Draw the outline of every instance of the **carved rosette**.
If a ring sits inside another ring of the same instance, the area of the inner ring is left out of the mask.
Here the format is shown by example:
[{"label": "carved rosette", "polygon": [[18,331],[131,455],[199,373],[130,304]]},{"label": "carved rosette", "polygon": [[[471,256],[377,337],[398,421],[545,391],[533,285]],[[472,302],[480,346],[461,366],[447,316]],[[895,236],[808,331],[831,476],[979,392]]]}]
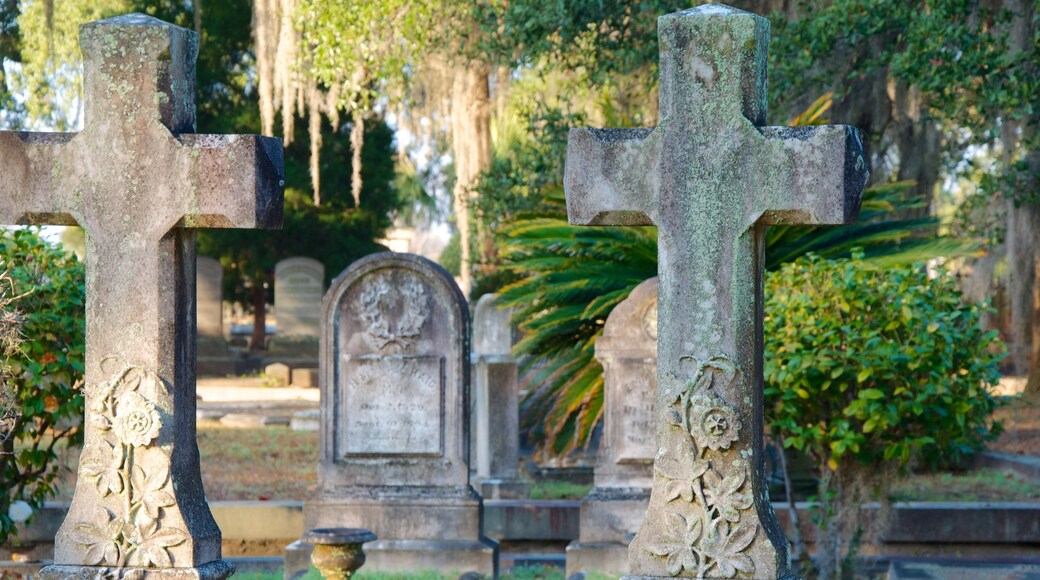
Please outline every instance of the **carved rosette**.
[{"label": "carved rosette", "polygon": [[100,498],[93,521],[75,523],[70,538],[83,547],[85,564],[92,565],[156,567],[168,567],[173,564],[169,549],[181,545],[190,538],[186,530],[165,525],[165,511],[176,504],[169,473],[170,453],[154,443],[162,427],[161,416],[153,401],[164,384],[155,373],[129,365],[123,365],[106,381],[87,387],[89,405],[87,420],[96,433],[83,452],[78,477],[93,484]]},{"label": "carved rosette", "polygon": [[367,281],[360,293],[360,315],[366,326],[366,332],[374,341],[378,350],[383,350],[392,345],[405,349],[411,348],[419,338],[422,327],[428,315],[427,310],[428,297],[422,284],[414,278],[406,278],[402,284],[397,285],[391,284],[388,274],[377,274]]},{"label": "carved rosette", "polygon": [[[729,357],[717,356],[704,362],[696,361],[696,372],[664,410],[671,428],[681,432],[677,447],[660,450],[655,462],[656,487],[663,493],[665,532],[658,542],[643,548],[661,562],[662,571],[673,576],[682,574],[731,578],[739,573],[754,575],[754,564],[747,552],[756,538],[758,525],[754,519],[743,517],[753,504],[750,480],[751,466],[747,458],[729,446],[736,441],[743,426],[735,407],[722,398],[717,387],[734,387],[744,376]],[[725,388],[729,392],[740,392],[740,388]]]}]

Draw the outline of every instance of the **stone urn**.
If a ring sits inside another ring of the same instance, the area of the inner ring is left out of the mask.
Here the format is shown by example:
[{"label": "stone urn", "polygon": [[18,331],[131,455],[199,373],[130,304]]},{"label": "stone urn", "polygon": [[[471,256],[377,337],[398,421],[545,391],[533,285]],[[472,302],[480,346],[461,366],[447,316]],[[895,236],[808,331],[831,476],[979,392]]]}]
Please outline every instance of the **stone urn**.
[{"label": "stone urn", "polygon": [[346,580],[365,563],[365,555],[362,549],[362,544],[377,540],[376,535],[369,530],[358,528],[320,528],[307,531],[302,539],[314,546],[310,561],[320,572],[326,580]]}]

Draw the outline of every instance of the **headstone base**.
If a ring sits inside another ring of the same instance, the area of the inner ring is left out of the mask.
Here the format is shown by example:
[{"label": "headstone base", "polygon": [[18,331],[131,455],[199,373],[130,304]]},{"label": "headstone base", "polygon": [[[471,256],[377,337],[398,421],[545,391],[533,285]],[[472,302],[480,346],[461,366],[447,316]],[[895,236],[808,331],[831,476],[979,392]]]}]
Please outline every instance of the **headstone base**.
[{"label": "headstone base", "polygon": [[502,499],[527,499],[530,494],[530,483],[520,479],[513,479],[509,480],[501,479],[488,479],[484,480],[476,480],[475,485],[479,488],[481,496],[486,500],[491,499],[495,500]]},{"label": "headstone base", "polygon": [[601,487],[591,490],[582,501],[580,508],[580,538],[567,546],[567,576],[579,572],[595,572],[610,575],[624,574],[628,572],[628,545],[640,525],[646,512],[650,497],[650,488],[619,488]]},{"label": "headstone base", "polygon": [[306,529],[329,527],[364,527],[375,532],[381,540],[365,544],[366,570],[395,572],[421,569],[455,573],[476,572],[482,574],[493,574],[497,566],[498,543],[481,535],[481,499],[469,485],[463,486],[393,487],[358,486],[336,489],[334,497],[321,497],[304,503],[304,521]]},{"label": "headstone base", "polygon": [[574,541],[566,547],[566,574],[568,578],[575,574],[599,574],[613,576],[628,573],[628,545],[618,543],[582,543],[578,541]]},{"label": "headstone base", "polygon": [[234,574],[235,568],[228,560],[218,560],[193,568],[174,568],[158,569],[134,567],[84,566],[53,565],[43,568],[38,575],[39,580],[62,580],[73,579],[92,580],[97,578],[116,579],[132,578],[136,580],[223,580]]},{"label": "headstone base", "polygon": [[365,570],[385,572],[413,572],[417,570],[435,570],[463,574],[472,572],[489,577],[498,577],[498,542],[487,538],[479,540],[382,540],[366,544],[364,548],[366,556]]}]

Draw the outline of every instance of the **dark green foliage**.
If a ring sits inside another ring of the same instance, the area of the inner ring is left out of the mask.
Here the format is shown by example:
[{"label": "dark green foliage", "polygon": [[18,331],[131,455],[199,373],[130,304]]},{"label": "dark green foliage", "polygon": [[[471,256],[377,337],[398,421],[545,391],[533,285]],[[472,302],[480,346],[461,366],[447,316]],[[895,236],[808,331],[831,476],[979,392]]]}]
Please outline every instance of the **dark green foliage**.
[{"label": "dark green foliage", "polygon": [[930,465],[957,462],[978,449],[997,432],[986,427],[997,402],[987,389],[1000,379],[998,365],[1005,353],[995,331],[984,331],[978,323],[983,307],[964,303],[953,276],[941,269],[933,278],[922,265],[874,266],[857,254],[852,259],[835,261],[812,256],[785,265],[767,276],[765,391],[770,431],[789,447],[808,453],[822,469],[836,469],[843,461],[854,459],[864,463],[921,460]]},{"label": "dark green foliage", "polygon": [[19,352],[3,360],[1,364],[10,368],[11,376],[4,386],[13,392],[19,413],[0,453],[0,545],[14,532],[13,523],[8,516],[8,508],[14,500],[26,501],[36,512],[55,492],[54,486],[58,471],[55,450],[58,446],[81,445],[84,400],[81,390],[85,342],[85,271],[74,255],[65,253],[40,239],[35,229],[17,229],[0,234],[0,255],[9,271],[13,295],[24,295],[15,305],[21,313],[22,344]]}]

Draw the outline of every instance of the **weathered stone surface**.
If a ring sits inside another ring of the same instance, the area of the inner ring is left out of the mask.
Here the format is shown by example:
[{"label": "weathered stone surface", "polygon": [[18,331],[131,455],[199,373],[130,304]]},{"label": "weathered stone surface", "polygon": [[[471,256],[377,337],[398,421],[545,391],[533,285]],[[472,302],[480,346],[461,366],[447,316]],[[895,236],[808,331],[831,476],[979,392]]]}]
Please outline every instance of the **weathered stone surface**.
[{"label": "weathered stone surface", "polygon": [[762,127],[766,116],[766,69],[769,26],[765,19],[715,3],[660,17],[660,125],[653,129],[571,130],[564,181],[571,223],[593,225],[657,225],[659,237],[659,322],[656,421],[657,450],[652,494],[648,511],[629,550],[630,575],[783,578],[791,573],[787,545],[770,507],[762,475],[762,243],[765,226],[776,224],[843,224],[855,220],[867,169],[857,129],[843,126]]},{"label": "weathered stone surface", "polygon": [[366,527],[381,539],[365,548],[369,558],[365,569],[398,571],[408,563],[424,562],[419,568],[494,573],[498,545],[480,535],[481,498],[469,484],[468,447],[469,349],[469,317],[464,298],[450,276],[436,264],[415,255],[386,253],[369,256],[353,264],[333,282],[323,304],[320,365],[321,411],[319,482],[317,495],[305,504],[305,527]]},{"label": "weathered stone surface", "polygon": [[318,337],[320,325],[321,308],[325,275],[324,265],[319,261],[305,257],[294,257],[277,262],[275,270],[275,310],[277,321],[279,338],[294,337]]},{"label": "weathered stone surface", "polygon": [[197,336],[218,340],[224,340],[223,323],[222,290],[223,271],[219,261],[206,256],[198,256],[196,265],[197,275]]},{"label": "weathered stone surface", "polygon": [[595,355],[603,367],[604,387],[603,433],[595,470],[595,487],[581,502],[581,535],[567,549],[567,574],[595,572],[611,575],[628,573],[628,544],[640,525],[649,500],[656,452],[655,436],[655,415],[658,279],[654,277],[637,286],[625,300],[616,306],[606,320],[602,335],[596,340]]},{"label": "weathered stone surface", "polygon": [[471,456],[477,484],[482,495],[487,499],[504,499],[526,497],[530,485],[519,477],[519,418],[517,361],[512,355],[513,333],[509,318],[512,310],[497,308],[494,295],[486,294],[479,299],[475,309],[472,358],[474,381],[474,393],[471,418],[472,450]]},{"label": "weathered stone surface", "polygon": [[55,565],[44,577],[99,577],[111,570],[149,569],[142,578],[223,577],[231,569],[221,562],[221,536],[203,495],[195,433],[196,265],[194,227],[265,228],[281,224],[282,156],[279,140],[246,135],[195,135],[194,70],[198,39],[194,33],[139,14],[84,24],[79,31],[84,60],[85,127],[79,134],[0,132],[0,224],[78,224],[86,230],[86,433],[72,507],[56,538]]}]

